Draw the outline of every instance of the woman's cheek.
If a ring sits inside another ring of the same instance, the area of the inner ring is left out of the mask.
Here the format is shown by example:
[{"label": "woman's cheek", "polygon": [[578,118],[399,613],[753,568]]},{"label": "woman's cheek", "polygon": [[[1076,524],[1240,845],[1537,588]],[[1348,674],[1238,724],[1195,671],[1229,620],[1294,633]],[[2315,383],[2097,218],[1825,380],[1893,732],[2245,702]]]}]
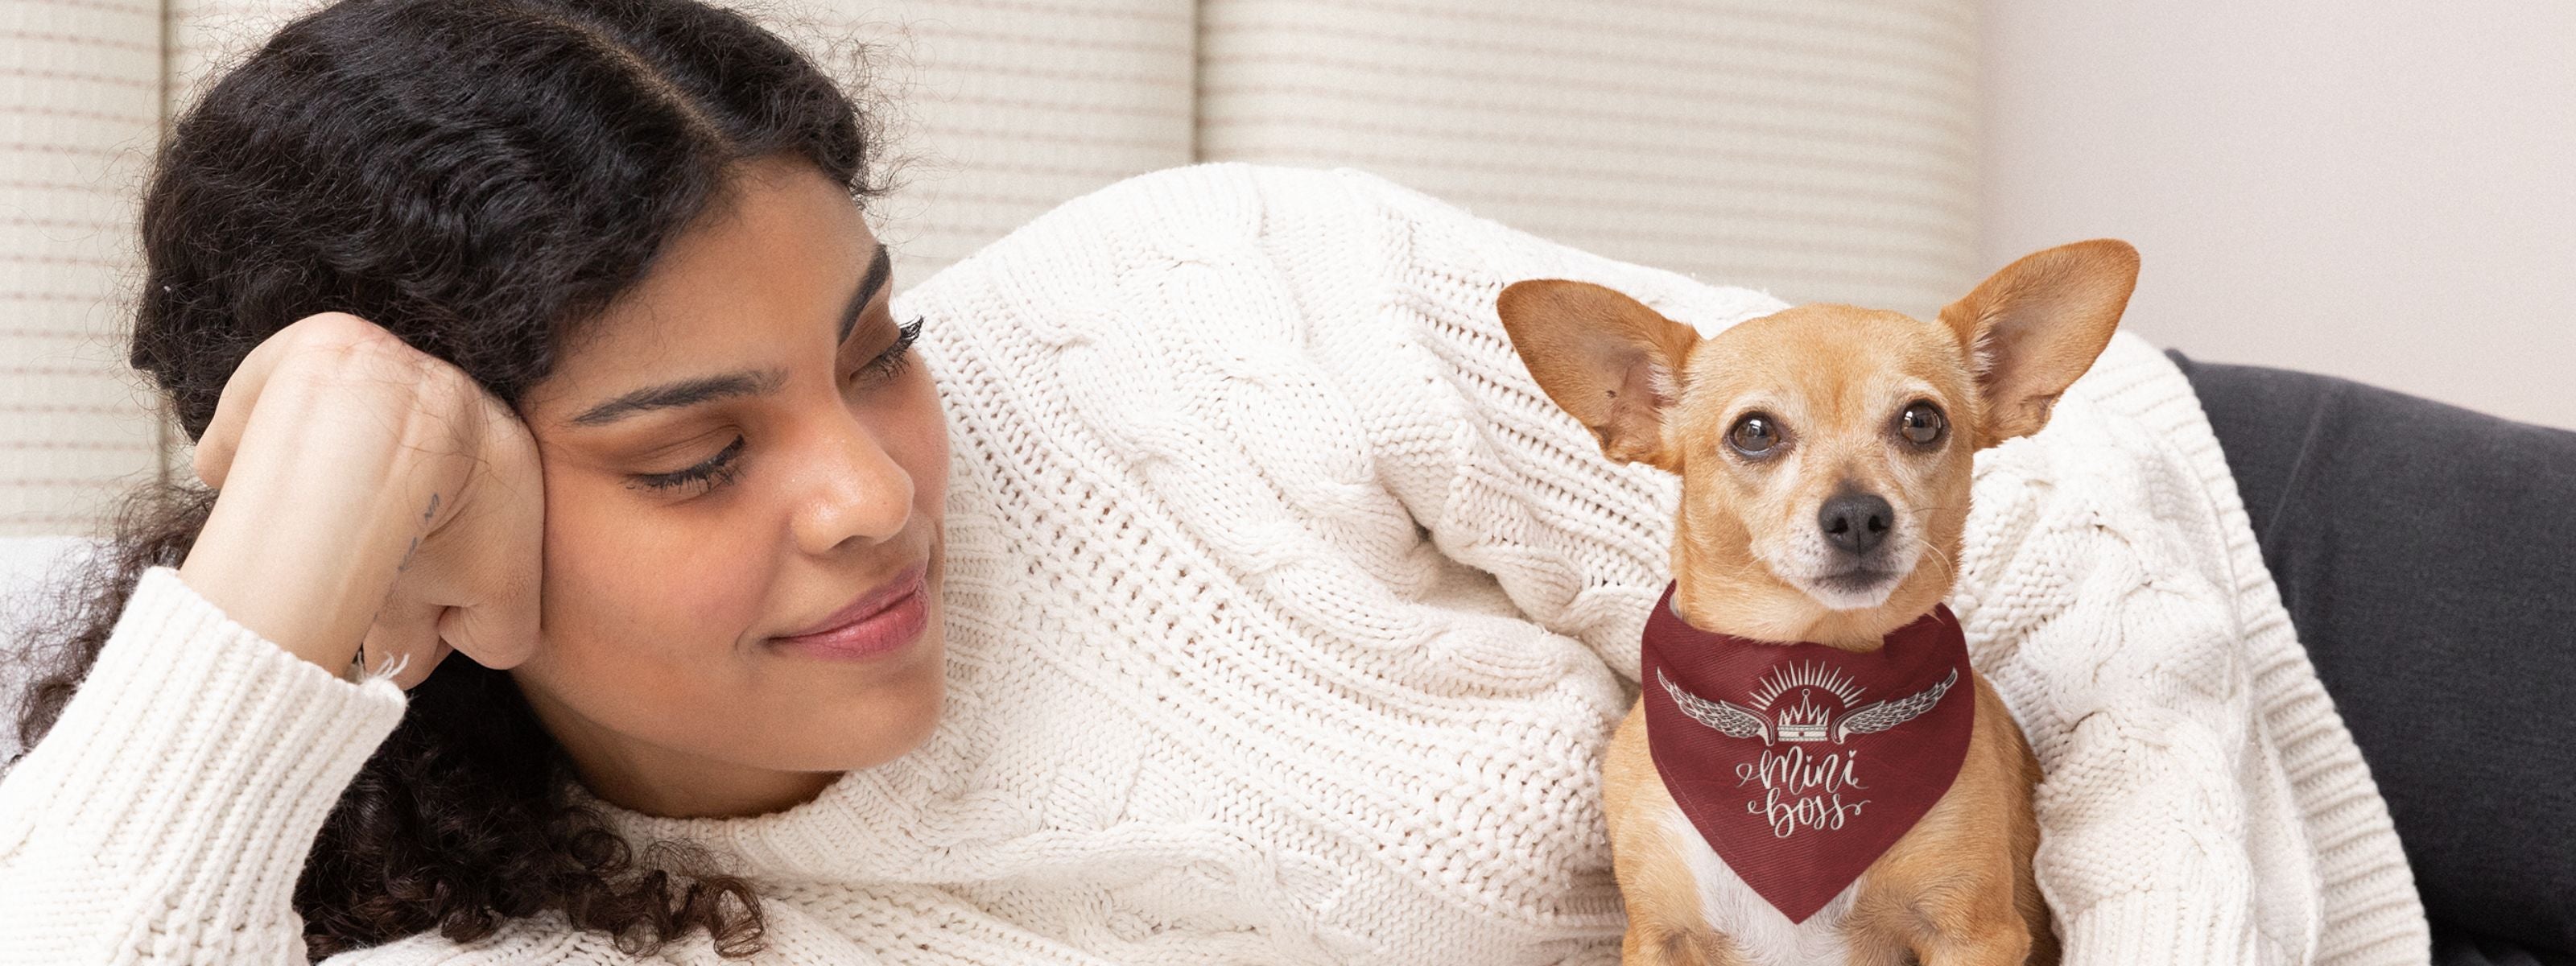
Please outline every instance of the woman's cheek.
[{"label": "woman's cheek", "polygon": [[705,661],[722,656],[699,651],[733,649],[746,634],[755,632],[775,548],[756,545],[759,534],[774,534],[776,528],[751,525],[700,501],[657,506],[614,482],[575,493],[548,482],[546,556],[541,600],[546,638],[563,648],[588,651],[614,644],[620,654],[560,655],[592,667],[608,660],[638,664]]},{"label": "woman's cheek", "polygon": [[924,366],[916,364],[907,372],[899,399],[900,413],[892,424],[907,427],[901,436],[904,452],[897,457],[914,479],[914,507],[933,523],[942,520],[951,455],[945,415],[935,388]]}]

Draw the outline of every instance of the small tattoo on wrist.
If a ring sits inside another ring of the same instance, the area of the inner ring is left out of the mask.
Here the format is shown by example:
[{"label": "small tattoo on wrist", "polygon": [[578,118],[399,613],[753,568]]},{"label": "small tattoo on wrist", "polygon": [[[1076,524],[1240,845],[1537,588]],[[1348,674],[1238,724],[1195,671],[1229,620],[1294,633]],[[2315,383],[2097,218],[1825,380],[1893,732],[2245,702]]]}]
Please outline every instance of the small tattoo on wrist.
[{"label": "small tattoo on wrist", "polygon": [[[406,571],[412,562],[421,542],[421,536],[415,535],[410,540],[405,553],[397,567],[397,573]],[[433,518],[441,502],[440,494],[432,492],[420,519],[425,523]]]}]

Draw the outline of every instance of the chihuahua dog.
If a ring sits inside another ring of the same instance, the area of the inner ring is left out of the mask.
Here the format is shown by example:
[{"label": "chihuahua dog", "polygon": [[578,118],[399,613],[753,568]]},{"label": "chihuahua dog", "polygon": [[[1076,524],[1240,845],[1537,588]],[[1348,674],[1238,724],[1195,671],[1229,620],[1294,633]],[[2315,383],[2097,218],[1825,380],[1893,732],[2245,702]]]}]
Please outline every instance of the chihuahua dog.
[{"label": "chihuahua dog", "polygon": [[1626,964],[2054,964],[2059,948],[2031,868],[2039,835],[2030,794],[2041,773],[2025,738],[1992,687],[1967,665],[1963,634],[1943,603],[1956,576],[1976,451],[2042,429],[2057,398],[2106,348],[2135,284],[2138,256],[2128,243],[2098,239],[2040,251],[2003,268],[1928,323],[1894,312],[1812,303],[1740,323],[1708,338],[1607,287],[1566,280],[1519,281],[1502,291],[1496,307],[1516,350],[1546,395],[1590,430],[1607,458],[1656,466],[1682,481],[1668,587],[1646,629],[1642,697],[1617,730],[1605,762],[1605,803],[1617,877],[1630,915],[1622,952]]}]

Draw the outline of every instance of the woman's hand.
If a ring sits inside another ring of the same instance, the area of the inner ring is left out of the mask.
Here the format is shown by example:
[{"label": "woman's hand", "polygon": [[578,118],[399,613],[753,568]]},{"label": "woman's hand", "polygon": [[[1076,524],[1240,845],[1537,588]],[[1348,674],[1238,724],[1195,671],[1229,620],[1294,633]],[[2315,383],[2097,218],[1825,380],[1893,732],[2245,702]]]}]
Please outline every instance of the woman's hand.
[{"label": "woman's hand", "polygon": [[256,346],[229,380],[195,454],[194,471],[219,497],[179,572],[183,580],[240,624],[319,666],[342,674],[361,650],[370,671],[403,662],[395,681],[406,689],[424,679],[452,648],[495,669],[511,667],[530,656],[537,640],[543,492],[534,441],[514,414],[455,367],[409,346],[371,322],[340,312],[299,319]]}]

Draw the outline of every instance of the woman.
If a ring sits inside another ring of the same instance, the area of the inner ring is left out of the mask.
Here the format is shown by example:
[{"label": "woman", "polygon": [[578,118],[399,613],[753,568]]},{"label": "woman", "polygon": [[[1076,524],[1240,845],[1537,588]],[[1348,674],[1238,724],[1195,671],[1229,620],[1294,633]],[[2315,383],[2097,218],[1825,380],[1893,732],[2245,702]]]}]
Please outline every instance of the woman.
[{"label": "woman", "polygon": [[[217,85],[173,131],[148,196],[135,363],[157,377],[198,447],[196,487],[144,504],[23,720],[32,749],[0,790],[0,959],[402,962],[692,962],[757,952],[781,962],[1546,962],[1614,957],[1620,921],[1596,795],[1600,745],[1628,701],[1642,616],[1665,582],[1674,486],[1651,470],[1609,466],[1518,370],[1489,307],[1504,280],[1559,275],[1608,283],[1710,327],[1775,310],[1776,300],[1564,250],[1358,175],[1193,168],[1134,181],[1063,207],[889,306],[884,255],[861,216],[873,147],[851,103],[794,52],[741,18],[681,0],[358,0],[301,19]],[[2070,949],[2111,942],[2142,915],[2183,923],[2165,936],[2243,953],[2305,941],[2323,907],[2387,908],[2394,838],[2356,831],[2311,880],[2182,847],[2243,794],[2280,806],[2315,769],[2360,769],[2346,742],[2282,772],[2268,746],[2170,741],[2243,723],[2259,693],[2098,697],[2062,782],[2083,820],[2052,826],[2054,852],[2130,874],[2059,883]],[[1971,558],[1962,582],[1993,598],[2040,566],[2122,574],[2116,549],[2046,560]],[[2230,818],[2272,845],[2312,834],[2294,809]],[[2154,574],[2158,605],[2216,599],[2189,574]],[[2024,680],[2094,680],[2072,665]],[[2172,643],[2113,641],[2141,659]],[[2160,732],[2110,727],[2150,711]]]},{"label": "woman", "polygon": [[[222,498],[192,487],[138,506],[116,574],[87,612],[69,667],[34,691],[24,731],[32,742],[61,710],[118,615],[180,594],[121,599],[148,565],[168,565],[211,606],[313,666],[256,665],[262,675],[329,677],[358,657],[414,691],[408,706],[390,685],[225,693],[226,698],[327,696],[295,722],[345,732],[346,746],[235,775],[242,787],[319,782],[320,795],[283,827],[237,830],[233,886],[268,890],[246,925],[260,941],[217,958],[275,959],[275,941],[323,955],[426,931],[479,939],[502,918],[546,911],[640,947],[702,929],[722,948],[749,948],[762,922],[739,880],[630,876],[636,857],[593,813],[556,795],[564,767],[610,802],[672,816],[759,814],[809,799],[835,772],[878,764],[918,744],[941,705],[938,535],[948,449],[936,397],[887,305],[887,263],[853,203],[868,196],[872,141],[844,94],[782,43],[738,17],[687,3],[344,4],[298,22],[210,91],[169,138],[145,203],[147,276],[132,355],[163,386],[198,448],[197,472]],[[282,933],[290,890],[306,927]]]}]

